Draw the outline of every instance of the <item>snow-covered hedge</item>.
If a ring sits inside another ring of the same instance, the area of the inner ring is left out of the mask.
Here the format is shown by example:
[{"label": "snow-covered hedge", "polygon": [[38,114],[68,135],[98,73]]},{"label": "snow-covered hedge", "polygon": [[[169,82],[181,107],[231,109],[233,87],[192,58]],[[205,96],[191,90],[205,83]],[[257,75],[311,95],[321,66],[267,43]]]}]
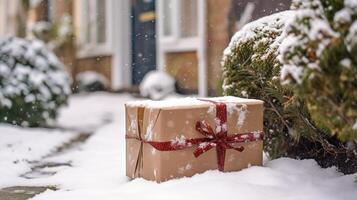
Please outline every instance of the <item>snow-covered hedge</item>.
[{"label": "snow-covered hedge", "polygon": [[340,139],[348,140],[357,139],[357,0],[295,0],[292,5],[297,11],[297,15],[288,24],[284,32],[287,36],[283,41],[279,50],[281,55],[280,60],[283,64],[281,72],[281,78],[283,82],[293,87],[299,98],[303,101],[307,102],[309,112],[318,126],[326,130],[332,134],[338,135]]},{"label": "snow-covered hedge", "polygon": [[310,130],[299,116],[299,114],[305,116],[307,115],[305,106],[296,102],[291,88],[282,86],[279,79],[281,65],[277,58],[278,54],[278,48],[281,42],[286,37],[282,34],[286,21],[295,16],[295,11],[284,11],[258,20],[250,23],[245,26],[234,35],[229,45],[225,50],[222,62],[223,72],[223,84],[224,94],[236,96],[261,99],[265,101],[264,125],[266,137],[265,140],[265,149],[272,158],[278,157],[284,155],[295,143],[295,139],[301,134],[309,134]]},{"label": "snow-covered hedge", "polygon": [[68,96],[70,93],[70,80],[64,69],[62,64],[54,54],[46,49],[45,45],[41,41],[35,40],[29,40],[13,37],[0,40],[0,122],[4,122],[24,126],[40,126],[47,125],[53,122],[57,114],[57,109],[62,105],[66,104]]},{"label": "snow-covered hedge", "polygon": [[[260,19],[247,25],[237,32],[224,53],[222,64],[224,82],[223,87],[225,94],[261,99],[265,101],[264,125],[265,133],[265,149],[271,157],[288,156],[296,158],[313,158],[324,167],[336,166],[345,173],[357,173],[356,147],[357,129],[357,36],[356,20],[357,0],[294,0],[292,6],[293,10],[279,13]],[[339,139],[330,133],[340,136]]]}]

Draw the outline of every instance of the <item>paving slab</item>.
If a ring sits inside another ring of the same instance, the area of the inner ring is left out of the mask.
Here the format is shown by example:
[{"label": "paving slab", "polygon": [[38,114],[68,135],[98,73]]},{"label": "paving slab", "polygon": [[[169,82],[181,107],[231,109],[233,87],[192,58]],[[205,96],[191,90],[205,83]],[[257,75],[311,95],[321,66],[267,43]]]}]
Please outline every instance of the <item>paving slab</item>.
[{"label": "paving slab", "polygon": [[47,190],[47,189],[56,190],[56,188],[51,186],[41,187],[37,187],[19,186],[15,186],[13,187],[9,187],[0,189],[0,199],[3,200],[26,200],[35,196],[36,195],[41,193]]}]

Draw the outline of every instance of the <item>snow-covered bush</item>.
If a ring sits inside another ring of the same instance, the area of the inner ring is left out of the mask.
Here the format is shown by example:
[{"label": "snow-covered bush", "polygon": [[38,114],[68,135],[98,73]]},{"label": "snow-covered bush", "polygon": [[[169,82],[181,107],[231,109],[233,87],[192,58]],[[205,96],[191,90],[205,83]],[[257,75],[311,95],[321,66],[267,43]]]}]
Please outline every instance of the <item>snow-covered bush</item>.
[{"label": "snow-covered bush", "polygon": [[[348,30],[354,30],[353,25],[348,26],[349,17],[345,17],[353,9],[348,7],[347,12],[342,11],[342,7],[337,9],[332,3],[344,6],[343,1],[336,0],[324,1],[323,5],[314,1],[308,0],[304,1],[294,1],[293,7],[306,6],[311,6],[311,9],[307,9],[287,11],[269,16],[248,24],[233,36],[230,46],[225,50],[222,63],[224,83],[223,88],[226,95],[230,95],[261,99],[265,101],[264,125],[265,133],[265,149],[273,159],[282,155],[297,158],[313,158],[323,167],[336,166],[345,173],[357,173],[357,160],[356,141],[342,142],[330,134],[336,130],[336,120],[328,117],[341,116],[354,124],[356,109],[356,83],[356,54],[350,52],[356,51],[354,34],[357,32]],[[346,38],[335,37],[342,34],[342,29],[346,31]],[[340,23],[330,26],[331,21],[339,19]],[[309,17],[298,21],[305,13]],[[336,103],[344,106],[342,108],[329,103]],[[351,124],[346,123],[344,127],[351,129]],[[324,16],[328,20],[323,22],[322,18],[315,16]],[[327,120],[321,122],[316,116]],[[315,30],[307,34],[305,30]],[[322,35],[327,40],[320,41]],[[325,91],[324,86],[332,89]],[[314,36],[317,41],[310,41]],[[341,10],[340,14],[332,14],[336,12]],[[305,87],[309,89],[301,89],[297,87]],[[345,4],[352,1],[346,0]],[[326,6],[329,1],[331,6]],[[336,32],[337,26],[340,32]],[[336,92],[339,87],[340,93]],[[348,133],[349,137],[354,136]],[[339,109],[340,113],[335,112]]]},{"label": "snow-covered bush", "polygon": [[286,37],[283,41],[280,47],[281,61],[283,65],[281,72],[281,78],[284,83],[293,87],[299,98],[307,103],[309,112],[316,123],[319,127],[333,134],[338,135],[340,139],[346,140],[357,139],[357,19],[357,0],[295,0],[292,5],[297,11],[297,15],[288,24],[285,30]]},{"label": "snow-covered bush", "polygon": [[76,77],[76,81],[78,88],[77,88],[79,92],[88,92],[101,91],[106,90],[109,86],[109,82],[106,77],[96,72],[92,71],[87,71],[79,73]]},{"label": "snow-covered bush", "polygon": [[245,26],[238,32],[233,37],[229,45],[224,52],[222,63],[223,71],[223,87],[225,95],[229,95],[261,99],[265,101],[264,123],[266,138],[265,139],[266,144],[265,149],[272,158],[278,157],[283,155],[294,145],[297,138],[302,134],[308,135],[312,132],[301,117],[308,118],[304,104],[296,101],[293,91],[288,87],[282,86],[279,80],[279,76],[281,65],[277,59],[278,53],[277,49],[284,38],[282,34],[285,22],[295,15],[295,11],[284,11],[258,20],[250,23]]},{"label": "snow-covered bush", "polygon": [[70,80],[63,67],[62,64],[52,52],[48,51],[43,43],[37,40],[29,40],[13,37],[0,40],[0,122],[4,122],[24,126],[40,126],[50,124],[55,118],[57,113],[57,109],[62,105],[66,104],[68,96],[70,93]]},{"label": "snow-covered bush", "polygon": [[165,72],[161,71],[150,71],[150,72],[146,74],[141,84],[140,85],[140,94],[144,97],[148,97],[155,100],[159,100],[172,93],[175,92],[175,82],[174,78],[173,78]]}]

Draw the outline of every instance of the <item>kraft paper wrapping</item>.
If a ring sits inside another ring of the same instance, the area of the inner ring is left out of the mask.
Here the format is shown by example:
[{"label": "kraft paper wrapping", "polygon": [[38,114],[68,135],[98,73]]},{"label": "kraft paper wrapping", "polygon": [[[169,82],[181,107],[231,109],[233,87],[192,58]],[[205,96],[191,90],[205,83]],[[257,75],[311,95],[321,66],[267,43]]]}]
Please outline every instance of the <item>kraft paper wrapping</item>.
[{"label": "kraft paper wrapping", "polygon": [[[125,105],[126,119],[126,134],[130,136],[136,136],[141,139],[151,141],[179,141],[186,138],[202,138],[202,135],[196,131],[195,126],[197,121],[206,120],[214,129],[216,116],[215,109],[215,105],[207,102],[203,102],[200,104],[189,105],[165,106],[161,107],[157,106],[152,107],[144,105],[135,105],[129,103]],[[126,139],[126,175],[131,178],[141,177],[145,179],[160,182],[174,178],[187,177],[210,170],[217,169],[217,157],[215,147],[196,158],[193,153],[197,145],[182,150],[172,151],[161,151],[157,150],[149,144],[133,139]],[[225,102],[224,97],[221,101],[227,104],[227,119],[228,135],[258,131],[263,131],[263,102],[259,100],[249,100],[238,98],[232,102]],[[224,170],[227,172],[240,170],[255,165],[262,165],[263,141],[259,141],[239,143],[233,146],[244,146],[244,152],[239,152],[228,149],[226,152]]]}]

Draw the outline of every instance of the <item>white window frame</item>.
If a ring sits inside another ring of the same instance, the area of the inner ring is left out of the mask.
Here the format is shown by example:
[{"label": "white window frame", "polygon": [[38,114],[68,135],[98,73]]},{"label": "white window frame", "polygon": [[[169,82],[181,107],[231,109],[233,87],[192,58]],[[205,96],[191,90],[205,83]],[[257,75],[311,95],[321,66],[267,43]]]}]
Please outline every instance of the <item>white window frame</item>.
[{"label": "white window frame", "polygon": [[[96,26],[90,27],[91,35],[91,43],[86,43],[85,38],[85,34],[86,34],[84,30],[87,23],[84,11],[84,3],[88,3],[92,4],[93,9],[96,9],[96,0],[78,0],[79,5],[75,8],[77,8],[76,14],[78,14],[79,31],[77,37],[78,37],[77,44],[77,57],[82,58],[90,57],[103,56],[111,55],[113,51],[112,48],[112,25],[111,27],[112,19],[112,10],[110,6],[112,1],[105,1],[105,21],[106,25],[105,36],[105,43],[95,43],[97,35]],[[95,18],[95,12],[91,17]],[[92,20],[94,19],[89,19]]]},{"label": "white window frame", "polygon": [[161,51],[168,52],[196,51],[199,44],[199,35],[191,37],[180,37],[181,30],[181,26],[179,23],[181,16],[182,12],[180,12],[181,6],[180,0],[172,0],[173,7],[172,14],[171,22],[173,25],[172,35],[167,37],[164,33],[164,25],[163,21],[164,13],[163,0],[158,0],[156,5],[157,5],[158,14],[157,23],[158,24],[157,28],[159,35],[159,48]]},{"label": "white window frame", "polygon": [[112,33],[112,37],[111,37],[113,49],[112,60],[112,74],[111,72],[112,80],[112,89],[118,89],[129,88],[131,85],[131,30],[131,0],[108,0],[110,5],[111,19],[117,19],[115,20],[111,20]]},{"label": "white window frame", "polygon": [[164,13],[163,2],[164,0],[157,0],[156,5],[158,15],[156,23],[156,28],[158,31],[158,35],[156,43],[157,53],[157,66],[158,70],[165,71],[166,67],[165,58],[165,53],[176,52],[188,52],[193,51],[197,53],[198,59],[198,94],[203,97],[207,95],[208,91],[207,90],[208,86],[207,79],[207,54],[206,49],[207,45],[206,24],[206,0],[198,0],[197,23],[198,28],[196,37],[183,38],[179,37],[180,29],[181,27],[178,20],[180,18],[179,13],[180,5],[179,0],[174,0],[173,7],[179,9],[174,9],[173,19],[174,24],[173,35],[174,36],[170,37],[164,35],[164,28],[163,19]]}]

